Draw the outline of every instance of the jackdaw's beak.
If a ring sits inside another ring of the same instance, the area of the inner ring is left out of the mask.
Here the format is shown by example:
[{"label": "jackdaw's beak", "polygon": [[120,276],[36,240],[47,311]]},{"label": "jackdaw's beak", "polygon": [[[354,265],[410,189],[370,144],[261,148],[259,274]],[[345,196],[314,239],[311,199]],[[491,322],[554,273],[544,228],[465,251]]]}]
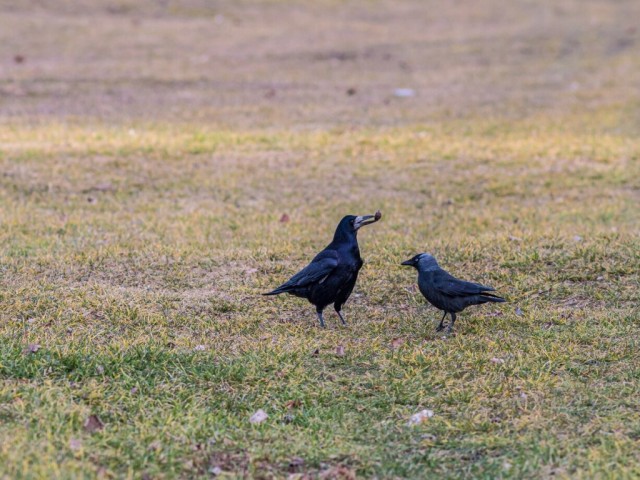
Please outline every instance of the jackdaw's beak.
[{"label": "jackdaw's beak", "polygon": [[413,266],[414,264],[414,262],[412,258],[401,263],[402,266]]},{"label": "jackdaw's beak", "polygon": [[379,210],[373,215],[357,216],[354,222],[354,229],[357,230],[363,226],[372,224],[378,221],[382,216]]}]

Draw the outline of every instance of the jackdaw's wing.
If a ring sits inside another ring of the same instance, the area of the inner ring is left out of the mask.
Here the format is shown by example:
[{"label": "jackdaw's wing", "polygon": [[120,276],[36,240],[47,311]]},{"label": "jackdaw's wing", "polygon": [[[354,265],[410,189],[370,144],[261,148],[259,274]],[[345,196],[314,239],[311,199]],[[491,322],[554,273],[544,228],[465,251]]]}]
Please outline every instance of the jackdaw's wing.
[{"label": "jackdaw's wing", "polygon": [[338,253],[334,250],[324,250],[315,257],[310,264],[303,269],[282,285],[266,295],[273,295],[306,287],[316,283],[320,283],[338,266]]},{"label": "jackdaw's wing", "polygon": [[494,288],[477,283],[464,281],[454,277],[444,270],[440,270],[435,273],[433,280],[433,284],[434,288],[443,294],[454,297],[460,297],[481,294],[487,292],[495,291]]}]

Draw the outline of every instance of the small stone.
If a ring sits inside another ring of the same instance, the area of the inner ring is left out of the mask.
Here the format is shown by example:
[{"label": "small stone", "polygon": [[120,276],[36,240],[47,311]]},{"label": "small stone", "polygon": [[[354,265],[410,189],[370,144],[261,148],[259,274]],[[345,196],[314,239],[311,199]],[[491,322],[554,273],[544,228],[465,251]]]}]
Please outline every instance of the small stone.
[{"label": "small stone", "polygon": [[78,439],[74,438],[71,438],[69,441],[69,448],[74,451],[80,450],[82,447],[82,441]]},{"label": "small stone", "polygon": [[223,472],[223,470],[218,466],[214,466],[209,469],[209,473],[214,476],[218,476],[222,474]]},{"label": "small stone", "polygon": [[413,426],[418,425],[422,423],[428,419],[434,416],[434,412],[431,410],[425,409],[411,416],[407,424],[409,426]]},{"label": "small stone", "polygon": [[259,424],[263,422],[268,418],[268,414],[263,410],[259,409],[250,417],[249,421],[253,424]]},{"label": "small stone", "polygon": [[396,88],[394,91],[394,96],[401,98],[406,98],[415,96],[415,90],[410,88]]}]

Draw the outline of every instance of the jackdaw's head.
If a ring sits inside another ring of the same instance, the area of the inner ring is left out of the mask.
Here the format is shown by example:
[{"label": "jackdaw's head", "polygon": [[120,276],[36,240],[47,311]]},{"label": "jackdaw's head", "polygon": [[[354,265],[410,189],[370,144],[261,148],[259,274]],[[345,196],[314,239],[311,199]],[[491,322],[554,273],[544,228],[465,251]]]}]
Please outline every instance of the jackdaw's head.
[{"label": "jackdaw's head", "polygon": [[420,271],[425,271],[434,270],[439,268],[438,264],[434,257],[430,254],[426,253],[421,253],[416,255],[410,259],[405,261],[400,264],[406,266],[411,266],[415,268]]}]

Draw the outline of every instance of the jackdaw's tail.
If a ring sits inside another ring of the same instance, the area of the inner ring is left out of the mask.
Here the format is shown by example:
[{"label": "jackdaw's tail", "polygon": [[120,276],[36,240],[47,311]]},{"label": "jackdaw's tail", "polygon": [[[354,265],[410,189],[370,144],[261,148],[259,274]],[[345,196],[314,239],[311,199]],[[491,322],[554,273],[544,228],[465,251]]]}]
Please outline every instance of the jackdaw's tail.
[{"label": "jackdaw's tail", "polygon": [[501,297],[487,293],[482,293],[484,294],[479,295],[479,299],[484,303],[486,302],[501,303],[508,301],[507,300]]}]

